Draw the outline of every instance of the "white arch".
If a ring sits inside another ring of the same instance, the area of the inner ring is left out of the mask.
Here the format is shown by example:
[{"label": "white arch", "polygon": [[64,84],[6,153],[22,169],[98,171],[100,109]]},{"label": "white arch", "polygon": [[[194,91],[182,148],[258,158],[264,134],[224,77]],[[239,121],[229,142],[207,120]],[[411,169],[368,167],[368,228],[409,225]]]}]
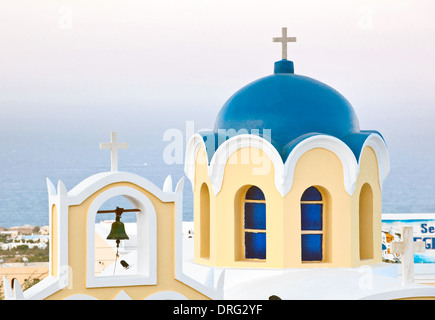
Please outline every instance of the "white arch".
[{"label": "white arch", "polygon": [[201,146],[205,148],[205,144],[201,135],[197,133],[190,138],[188,143],[187,145],[185,159],[185,173],[188,178],[191,182],[193,187],[194,184],[195,178],[195,163],[197,154]]},{"label": "white arch", "polygon": [[333,152],[341,161],[343,168],[344,183],[345,189],[348,194],[352,195],[354,190],[359,168],[357,161],[351,149],[341,140],[332,136],[326,135],[315,135],[303,140],[295,146],[289,155],[284,165],[285,178],[284,185],[283,195],[287,194],[290,190],[293,184],[294,172],[297,163],[302,155],[311,150],[317,148],[322,148]]},{"label": "white arch", "polygon": [[388,151],[384,140],[377,134],[372,133],[365,141],[361,149],[360,156],[357,163],[361,163],[360,162],[363,151],[366,146],[371,147],[375,153],[377,159],[379,175],[379,181],[381,189],[382,190],[383,183],[387,176],[390,170],[390,163]]},{"label": "white arch", "polygon": [[[284,169],[282,159],[275,147],[270,142],[263,138],[256,135],[246,134],[241,134],[233,137],[222,143],[216,151],[211,160],[208,172],[215,194],[218,194],[221,188],[225,171],[225,167],[229,158],[240,149],[248,147],[257,148],[266,153],[273,163],[275,170],[275,183],[279,191],[282,188],[283,178]],[[243,162],[243,154],[241,160]],[[252,154],[248,156],[252,158]]]},{"label": "white arch", "polygon": [[91,195],[97,191],[110,184],[120,182],[122,181],[131,183],[140,186],[154,195],[164,202],[172,202],[175,198],[175,193],[163,191],[149,180],[145,178],[132,173],[116,171],[117,172],[103,172],[91,176],[82,181],[68,192],[68,205],[77,205],[81,203]]},{"label": "white arch", "polygon": [[[317,148],[321,148],[326,149],[334,153],[340,160],[343,166],[344,186],[346,191],[349,195],[353,194],[357,177],[359,172],[359,162],[352,151],[344,142],[339,139],[329,135],[314,135],[303,140],[294,147],[284,163],[281,157],[273,145],[265,139],[256,135],[242,134],[231,138],[220,145],[209,162],[208,170],[208,174],[212,183],[213,192],[217,195],[221,188],[226,164],[230,156],[238,150],[245,147],[252,147],[259,148],[267,154],[273,163],[275,170],[275,184],[278,191],[284,196],[289,192],[293,184],[294,172],[297,163],[301,156],[310,150]],[[379,176],[381,187],[389,171],[389,161],[387,148],[382,138],[377,133],[372,133],[365,141],[362,151],[366,145],[372,147],[378,159]],[[194,134],[190,140],[186,152],[185,172],[193,186],[195,182],[195,162],[196,156],[200,148],[206,146],[200,134]]]},{"label": "white arch", "polygon": [[[137,190],[130,187],[123,186],[121,187],[114,187],[103,192],[92,202],[89,208],[87,218],[87,248],[91,248],[87,252],[87,276],[86,283],[87,287],[127,286],[132,285],[147,285],[156,284],[157,278],[157,231],[156,213],[154,207],[149,199],[144,194]],[[98,209],[102,206],[104,202],[116,196],[124,196],[131,201],[134,206],[141,210],[137,215],[137,234],[138,238],[137,257],[137,274],[126,276],[95,276],[94,264],[95,258],[95,220]]]}]

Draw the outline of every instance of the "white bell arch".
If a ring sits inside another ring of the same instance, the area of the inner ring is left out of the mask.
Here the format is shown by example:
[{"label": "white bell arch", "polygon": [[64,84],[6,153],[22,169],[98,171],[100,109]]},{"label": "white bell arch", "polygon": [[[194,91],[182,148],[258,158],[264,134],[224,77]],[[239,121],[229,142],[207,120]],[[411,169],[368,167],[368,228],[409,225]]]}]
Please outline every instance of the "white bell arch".
[{"label": "white bell arch", "polygon": [[[129,286],[136,285],[152,285],[157,283],[157,234],[156,211],[151,201],[141,192],[131,187],[123,186],[119,186],[107,190],[98,195],[89,208],[87,218],[87,248],[87,258],[86,275],[87,273],[86,286],[89,287]],[[131,275],[96,276],[94,267],[95,253],[95,220],[97,212],[104,202],[116,196],[125,196],[134,206],[141,210],[137,214],[137,274]]]}]

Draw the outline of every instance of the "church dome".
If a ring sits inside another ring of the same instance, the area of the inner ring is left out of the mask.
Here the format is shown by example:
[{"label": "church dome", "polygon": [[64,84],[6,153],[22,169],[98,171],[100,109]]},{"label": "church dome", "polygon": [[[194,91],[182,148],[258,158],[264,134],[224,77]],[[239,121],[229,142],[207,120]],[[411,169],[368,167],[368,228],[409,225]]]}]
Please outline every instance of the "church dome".
[{"label": "church dome", "polygon": [[272,143],[281,154],[286,146],[294,140],[304,135],[311,134],[325,134],[340,138],[350,134],[360,132],[358,120],[353,108],[349,101],[335,89],[321,82],[306,76],[294,74],[293,62],[288,60],[276,61],[274,74],[259,79],[243,87],[230,97],[220,110],[215,123],[215,133],[220,129],[233,129],[237,131],[245,129],[250,133],[254,130],[259,130],[270,129]]}]

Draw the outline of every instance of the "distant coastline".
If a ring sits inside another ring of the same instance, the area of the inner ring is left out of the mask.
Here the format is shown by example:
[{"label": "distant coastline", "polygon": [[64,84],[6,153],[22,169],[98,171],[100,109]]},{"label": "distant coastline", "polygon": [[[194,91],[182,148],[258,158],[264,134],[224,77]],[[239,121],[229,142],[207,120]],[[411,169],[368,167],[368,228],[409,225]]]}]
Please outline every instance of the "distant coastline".
[{"label": "distant coastline", "polygon": [[24,224],[19,226],[4,227],[0,226],[0,232],[7,231],[16,231],[20,233],[18,234],[29,234],[36,233],[36,232],[40,234],[49,234],[49,226],[47,225],[41,225],[43,226],[35,225]]}]

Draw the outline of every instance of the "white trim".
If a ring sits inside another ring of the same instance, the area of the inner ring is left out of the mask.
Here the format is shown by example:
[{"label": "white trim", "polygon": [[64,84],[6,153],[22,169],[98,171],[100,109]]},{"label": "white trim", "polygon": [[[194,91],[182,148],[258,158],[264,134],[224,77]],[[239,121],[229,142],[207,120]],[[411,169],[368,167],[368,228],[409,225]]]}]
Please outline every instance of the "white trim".
[{"label": "white trim", "polygon": [[[53,239],[53,241],[57,241],[57,254],[58,260],[54,261],[50,260],[49,267],[49,275],[37,284],[26,290],[23,293],[25,299],[34,300],[41,300],[68,286],[71,281],[72,274],[68,261],[68,198],[66,188],[62,181],[58,181],[57,191],[52,183],[48,178],[46,179],[49,198],[49,227],[51,231],[55,226],[57,229],[57,239]],[[57,217],[57,225],[53,226],[52,213],[52,209],[54,205],[56,207]],[[52,264],[57,264],[58,275],[56,277],[52,275]],[[53,259],[52,244],[50,247],[50,259]]]},{"label": "white trim", "polygon": [[3,281],[4,291],[4,296],[5,300],[13,300],[14,298],[14,296],[13,291],[9,282],[6,277],[7,276],[3,276],[2,283]]},{"label": "white trim", "polygon": [[256,135],[246,134],[242,134],[233,137],[224,142],[216,151],[211,160],[208,172],[215,194],[218,194],[221,188],[227,162],[231,155],[240,149],[250,147],[259,149],[266,153],[273,162],[275,169],[275,183],[280,193],[282,189],[283,177],[283,163],[281,157],[273,145],[267,140]]},{"label": "white trim", "polygon": [[65,298],[64,300],[98,300],[98,299],[90,295],[84,294],[76,294]]},{"label": "white trim", "polygon": [[[87,218],[87,247],[86,286],[89,288],[98,287],[121,286],[144,285],[151,285],[157,283],[157,231],[156,213],[154,207],[149,199],[141,192],[131,187],[113,187],[99,195],[92,203],[89,208]],[[138,274],[126,276],[95,276],[95,267],[94,263],[95,259],[95,220],[97,212],[102,205],[109,199],[120,195],[125,197],[131,201],[134,206],[141,210],[137,214],[137,233],[138,237],[137,246],[137,250]],[[144,235],[144,239],[139,238],[140,235]]]},{"label": "white trim", "polygon": [[180,293],[172,291],[162,291],[151,295],[145,298],[145,300],[187,300],[189,299]]},{"label": "white trim", "polygon": [[393,220],[434,220],[435,218],[435,213],[382,213],[382,221]]},{"label": "white trim", "polygon": [[164,182],[163,187],[163,191],[166,192],[173,192],[172,179],[171,175],[168,175]]},{"label": "white trim", "polygon": [[328,135],[315,135],[303,140],[295,146],[289,155],[284,165],[285,176],[283,196],[289,192],[293,183],[294,171],[297,163],[302,155],[311,150],[317,148],[322,148],[333,152],[341,161],[343,168],[344,188],[349,195],[353,194],[357,177],[359,170],[359,166],[351,149],[343,142],[339,139]]},{"label": "white trim", "polygon": [[35,285],[31,287],[23,292],[24,296],[24,299],[29,300],[42,300],[51,295],[65,288],[63,281],[61,281],[56,277],[49,275]]},{"label": "white trim", "polygon": [[376,155],[377,159],[379,175],[379,180],[381,191],[382,189],[384,180],[385,180],[390,170],[390,163],[389,156],[385,142],[378,134],[371,133],[365,141],[362,147],[360,155],[360,160],[359,158],[358,163],[360,163],[361,156],[365,147],[367,146],[372,148]]},{"label": "white trim", "polygon": [[435,297],[435,288],[428,286],[415,284],[410,287],[401,289],[393,290],[392,291],[369,295],[360,299],[361,300],[392,300],[408,298],[412,298]]},{"label": "white trim", "polygon": [[132,300],[132,298],[123,290],[121,290],[113,300]]},{"label": "white trim", "polygon": [[104,187],[112,183],[127,182],[140,186],[154,195],[163,202],[172,202],[175,198],[174,194],[170,192],[166,192],[162,190],[150,181],[142,177],[132,173],[126,172],[118,172],[105,172],[93,175],[85,179],[68,192],[68,205],[79,205],[88,197]]},{"label": "white trim", "polygon": [[[242,134],[231,138],[220,145],[209,162],[208,173],[211,181],[214,194],[218,194],[222,186],[223,179],[226,163],[231,155],[238,150],[245,147],[252,147],[261,149],[268,155],[274,165],[275,171],[275,184],[278,191],[284,196],[290,191],[293,183],[294,171],[297,163],[301,156],[310,150],[317,148],[321,148],[326,149],[334,153],[340,160],[343,166],[344,186],[346,191],[350,196],[354,192],[356,181],[359,171],[359,163],[351,149],[345,143],[339,139],[329,135],[314,135],[303,140],[296,145],[291,152],[284,163],[281,157],[271,143],[265,139],[256,135]],[[372,133],[365,141],[361,150],[361,155],[365,146],[372,147],[377,157],[379,172],[379,177],[381,187],[389,171],[389,160],[387,148],[381,137],[377,133]],[[195,134],[190,139],[186,150],[185,171],[194,188],[195,182],[195,164],[196,156],[200,148],[206,146],[201,135]]]},{"label": "white trim", "polygon": [[175,255],[174,259],[175,261],[175,278],[190,287],[215,300],[223,299],[224,271],[219,277],[216,288],[212,285],[215,281],[211,281],[209,285],[199,282],[187,275],[183,271],[183,247],[182,240],[183,242],[182,227],[183,222],[182,220],[183,198],[184,178],[183,176],[177,184],[175,192],[177,198],[175,202],[175,239],[174,247]]},{"label": "white trim", "polygon": [[193,187],[195,183],[195,169],[196,157],[199,150],[201,146],[205,148],[205,144],[201,135],[197,133],[190,138],[190,139],[187,145],[185,159],[185,173],[188,178],[191,182]]},{"label": "white trim", "polygon": [[[69,284],[70,280],[70,268],[68,260],[68,211],[69,213],[67,190],[63,182],[60,179],[58,182],[57,199],[57,203],[55,203],[57,210],[58,220],[57,231],[58,229],[57,235],[58,247],[57,245],[59,261],[58,262],[58,277],[60,287],[65,288]],[[72,278],[72,272],[71,275]]]}]

